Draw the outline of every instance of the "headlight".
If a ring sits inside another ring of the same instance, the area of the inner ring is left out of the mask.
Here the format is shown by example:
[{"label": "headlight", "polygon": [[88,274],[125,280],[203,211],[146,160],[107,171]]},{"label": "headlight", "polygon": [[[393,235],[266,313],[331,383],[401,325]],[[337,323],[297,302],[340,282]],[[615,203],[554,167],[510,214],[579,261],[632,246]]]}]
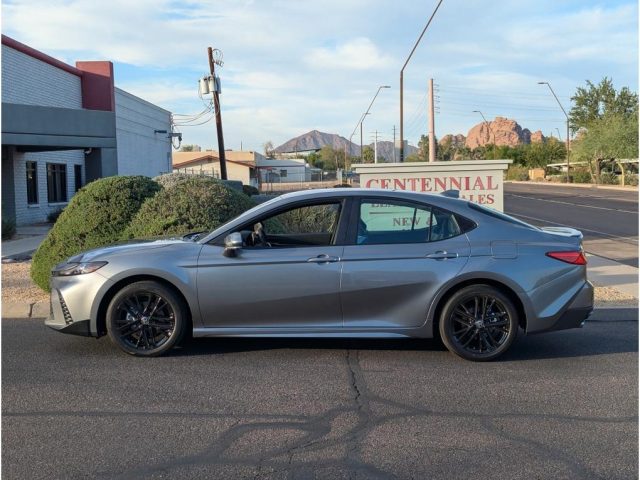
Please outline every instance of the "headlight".
[{"label": "headlight", "polygon": [[102,267],[109,262],[81,262],[79,263],[69,263],[61,265],[51,272],[53,276],[67,276],[80,275],[94,272]]}]

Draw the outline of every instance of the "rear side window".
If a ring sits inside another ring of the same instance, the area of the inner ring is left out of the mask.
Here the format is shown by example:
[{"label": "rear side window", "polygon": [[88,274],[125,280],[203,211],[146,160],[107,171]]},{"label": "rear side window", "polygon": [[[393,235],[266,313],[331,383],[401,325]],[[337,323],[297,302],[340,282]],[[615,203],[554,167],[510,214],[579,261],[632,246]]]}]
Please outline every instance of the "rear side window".
[{"label": "rear side window", "polygon": [[496,218],[509,223],[521,226],[526,227],[533,230],[540,230],[534,226],[498,211],[472,202],[468,203],[469,208],[486,215],[491,217]]},{"label": "rear side window", "polygon": [[[361,200],[358,221],[356,243],[361,245],[368,244],[394,244],[423,243],[443,240],[457,236],[464,232],[466,227],[470,229],[468,225],[461,225],[458,216],[452,213],[425,205],[385,199],[384,201],[372,200]],[[474,223],[464,219],[467,223],[471,223],[475,227]]]}]

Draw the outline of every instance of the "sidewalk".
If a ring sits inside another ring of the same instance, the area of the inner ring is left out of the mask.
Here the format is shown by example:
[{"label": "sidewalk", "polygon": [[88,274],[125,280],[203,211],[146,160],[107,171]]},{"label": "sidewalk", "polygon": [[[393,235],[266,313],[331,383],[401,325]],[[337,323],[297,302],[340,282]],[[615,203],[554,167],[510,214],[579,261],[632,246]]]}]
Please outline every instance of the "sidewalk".
[{"label": "sidewalk", "polygon": [[610,287],[639,299],[638,287],[639,275],[639,269],[591,254],[587,254],[588,263],[587,266],[587,275],[589,280],[597,286],[601,286]]},{"label": "sidewalk", "polygon": [[33,225],[17,227],[16,236],[21,237],[14,240],[2,241],[0,248],[2,259],[30,256],[38,247],[45,238],[52,226],[46,223],[45,225]]}]

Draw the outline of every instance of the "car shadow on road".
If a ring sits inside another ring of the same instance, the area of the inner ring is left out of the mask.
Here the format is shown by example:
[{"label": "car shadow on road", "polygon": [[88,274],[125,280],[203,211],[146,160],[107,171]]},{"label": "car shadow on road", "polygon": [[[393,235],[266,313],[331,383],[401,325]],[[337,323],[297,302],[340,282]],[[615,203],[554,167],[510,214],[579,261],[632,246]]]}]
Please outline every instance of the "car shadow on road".
[{"label": "car shadow on road", "polygon": [[[537,335],[525,335],[521,332],[509,351],[499,361],[521,361],[560,358],[583,357],[621,353],[638,352],[638,321],[619,321],[617,322],[590,322],[582,329],[568,330]],[[170,357],[228,354],[272,350],[350,350],[373,351],[421,351],[427,354],[439,354],[446,353],[446,349],[439,339],[316,339],[284,338],[200,338],[188,340],[185,345],[170,352]]]}]

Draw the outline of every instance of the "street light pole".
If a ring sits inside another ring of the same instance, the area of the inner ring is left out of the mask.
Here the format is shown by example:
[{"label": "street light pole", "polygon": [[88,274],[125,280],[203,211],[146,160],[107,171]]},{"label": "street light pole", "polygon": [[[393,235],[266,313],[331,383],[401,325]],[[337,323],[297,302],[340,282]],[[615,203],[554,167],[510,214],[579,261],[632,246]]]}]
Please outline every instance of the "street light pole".
[{"label": "street light pole", "polygon": [[404,147],[403,124],[403,72],[422,38],[433,19],[443,0],[439,0],[437,5],[422,32],[416,42],[408,57],[403,66],[400,72],[400,159],[399,157],[400,162],[404,162]]},{"label": "street light pole", "polygon": [[492,134],[493,136],[493,156],[495,161],[495,142],[496,142],[495,138],[495,134],[492,129],[489,122],[487,121],[482,112],[478,110],[474,110],[473,113],[479,113],[482,117],[484,121],[485,125],[486,124],[490,134],[490,139]]},{"label": "street light pole", "polygon": [[570,180],[569,172],[570,162],[570,132],[569,117],[567,113],[558,98],[551,86],[549,82],[541,81],[537,84],[547,85],[552,94],[560,107],[566,118],[567,134],[566,142],[567,152],[566,159],[567,165],[566,180],[568,184]]}]

